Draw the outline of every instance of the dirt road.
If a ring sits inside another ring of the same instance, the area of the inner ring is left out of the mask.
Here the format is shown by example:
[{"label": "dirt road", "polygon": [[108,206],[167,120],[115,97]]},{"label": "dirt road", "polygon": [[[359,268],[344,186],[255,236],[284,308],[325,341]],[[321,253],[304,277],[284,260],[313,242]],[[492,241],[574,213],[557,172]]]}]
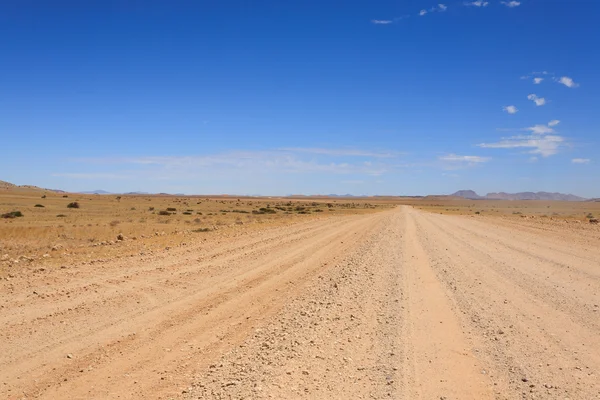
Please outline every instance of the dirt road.
[{"label": "dirt road", "polygon": [[424,399],[600,399],[600,239],[596,231],[565,231],[561,228],[531,225],[526,221],[435,215],[400,206],[396,210],[367,215],[329,218],[251,233],[235,240],[209,238],[164,253],[42,271],[26,278],[16,277],[0,282],[0,398],[88,399],[93,398],[387,398]]}]

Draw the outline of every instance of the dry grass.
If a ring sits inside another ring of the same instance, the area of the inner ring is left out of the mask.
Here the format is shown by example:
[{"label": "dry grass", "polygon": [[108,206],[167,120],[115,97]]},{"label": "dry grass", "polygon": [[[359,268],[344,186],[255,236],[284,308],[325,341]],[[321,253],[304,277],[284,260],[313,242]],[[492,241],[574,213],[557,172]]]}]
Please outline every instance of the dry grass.
[{"label": "dry grass", "polygon": [[586,221],[590,218],[589,215],[600,216],[600,202],[576,202],[554,201],[517,201],[495,200],[428,200],[424,199],[419,201],[409,202],[418,208],[427,211],[445,214],[470,215],[475,215],[478,211],[479,215],[490,216],[504,216],[547,218],[573,219],[577,220]]},{"label": "dry grass", "polygon": [[[168,247],[179,246],[194,240],[201,240],[208,235],[219,235],[226,237],[233,231],[256,229],[319,218],[378,211],[391,207],[388,203],[374,204],[366,200],[316,199],[254,198],[155,196],[130,196],[67,194],[20,188],[0,190],[0,214],[18,211],[23,212],[23,217],[8,219],[0,219],[0,271],[20,265],[26,265],[30,260],[43,261],[45,266],[129,256],[143,252],[164,251]],[[67,207],[74,202],[79,203],[79,208]],[[121,233],[125,240],[117,240]]]},{"label": "dry grass", "polygon": [[[29,260],[41,261],[48,266],[123,257],[146,252],[165,251],[168,247],[181,246],[196,240],[204,240],[208,235],[221,236],[226,240],[237,232],[304,221],[315,218],[334,218],[342,215],[374,212],[403,204],[436,213],[521,218],[532,218],[554,220],[579,220],[586,223],[590,217],[600,217],[600,202],[567,202],[464,200],[441,197],[411,198],[405,197],[382,197],[359,199],[316,197],[272,198],[245,198],[190,196],[130,196],[66,194],[19,187],[0,188],[0,214],[22,211],[22,217],[0,219],[0,271],[2,275],[17,265],[28,265]],[[81,208],[68,208],[69,203],[77,202]],[[124,240],[117,239],[121,233]]]}]

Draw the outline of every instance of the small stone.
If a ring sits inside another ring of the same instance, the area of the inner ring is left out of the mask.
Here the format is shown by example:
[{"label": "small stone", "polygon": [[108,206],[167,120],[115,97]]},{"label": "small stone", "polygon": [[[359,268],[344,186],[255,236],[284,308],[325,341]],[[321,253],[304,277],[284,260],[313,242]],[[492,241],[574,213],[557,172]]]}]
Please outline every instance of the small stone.
[{"label": "small stone", "polygon": [[73,356],[70,352],[69,355],[68,353],[66,357],[69,359],[72,359],[73,357]]},{"label": "small stone", "polygon": [[123,241],[124,239],[124,237],[122,233],[121,233],[117,235],[117,240],[119,241]]}]

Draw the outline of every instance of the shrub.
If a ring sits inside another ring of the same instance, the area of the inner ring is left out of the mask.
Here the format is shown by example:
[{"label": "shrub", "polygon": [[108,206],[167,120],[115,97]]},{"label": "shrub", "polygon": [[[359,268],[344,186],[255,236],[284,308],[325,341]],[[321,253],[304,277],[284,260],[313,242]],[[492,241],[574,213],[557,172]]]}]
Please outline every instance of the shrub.
[{"label": "shrub", "polygon": [[61,197],[65,198],[68,198],[68,195],[64,195]]},{"label": "shrub", "polygon": [[48,197],[44,194],[45,195],[41,196],[42,199],[46,199],[44,198]]},{"label": "shrub", "polygon": [[475,214],[478,215],[481,213],[478,211],[476,211]]},{"label": "shrub", "polygon": [[78,202],[72,202],[67,205],[67,208],[73,208],[77,209],[81,207],[80,206]]},{"label": "shrub", "polygon": [[192,212],[184,211],[186,212],[183,212],[184,215],[192,215]]},{"label": "shrub", "polygon": [[23,214],[19,211],[13,211],[1,215],[2,218],[10,219],[19,217],[23,217]]},{"label": "shrub", "polygon": [[586,216],[586,218],[591,219],[595,218],[594,217],[592,213],[588,213]]},{"label": "shrub", "polygon": [[131,211],[135,211],[137,209],[135,207],[131,207],[130,209]]},{"label": "shrub", "polygon": [[158,215],[161,215],[166,216],[171,215],[171,213],[167,211],[163,210],[162,210],[160,211],[159,211]]},{"label": "shrub", "polygon": [[37,204],[33,207],[44,208],[45,206],[41,204]]},{"label": "shrub", "polygon": [[202,232],[208,232],[213,230],[210,228],[199,228],[191,231],[194,232],[198,233]]},{"label": "shrub", "polygon": [[68,217],[66,215],[62,214],[58,214],[56,217],[62,218],[63,217]]},{"label": "shrub", "polygon": [[114,227],[118,225],[119,223],[120,225],[120,221],[116,220],[112,220],[114,221],[111,221],[109,225],[112,227]]},{"label": "shrub", "polygon": [[170,207],[166,209],[167,211],[172,212],[176,211],[176,208]]},{"label": "shrub", "polygon": [[153,207],[149,207],[148,211],[149,209],[149,211],[153,211],[156,209]]}]

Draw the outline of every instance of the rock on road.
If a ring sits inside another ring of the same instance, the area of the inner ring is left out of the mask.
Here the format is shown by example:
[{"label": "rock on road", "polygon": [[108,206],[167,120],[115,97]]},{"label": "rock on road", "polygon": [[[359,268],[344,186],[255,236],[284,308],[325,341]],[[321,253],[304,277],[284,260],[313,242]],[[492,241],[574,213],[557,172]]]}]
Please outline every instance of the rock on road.
[{"label": "rock on road", "polygon": [[366,215],[327,218],[251,233],[233,240],[200,242],[160,255],[110,261],[99,266],[83,265],[3,282],[0,291],[0,398],[16,399],[27,398],[57,399],[284,398],[500,399],[600,399],[600,236],[549,226],[541,228],[518,220],[430,214],[404,206],[389,211]]}]

